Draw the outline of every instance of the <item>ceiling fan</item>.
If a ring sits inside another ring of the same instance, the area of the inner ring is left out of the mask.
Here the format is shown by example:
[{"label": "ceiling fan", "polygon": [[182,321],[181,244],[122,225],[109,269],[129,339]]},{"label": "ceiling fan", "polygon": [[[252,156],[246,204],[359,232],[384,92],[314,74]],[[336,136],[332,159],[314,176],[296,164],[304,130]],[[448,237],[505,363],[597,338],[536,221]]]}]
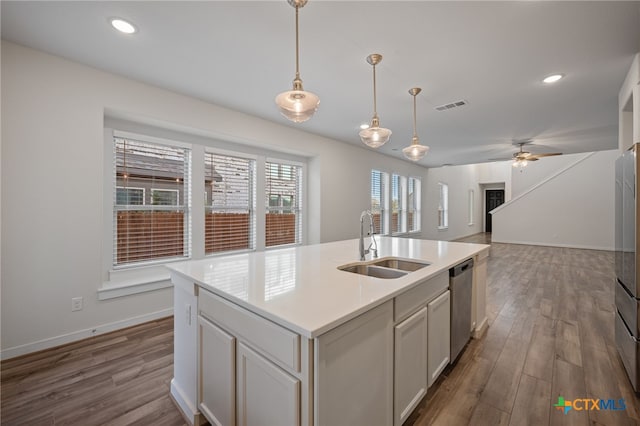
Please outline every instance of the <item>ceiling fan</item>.
[{"label": "ceiling fan", "polygon": [[[529,161],[536,161],[541,158],[546,157],[553,156],[562,155],[562,153],[544,153],[534,154],[530,152],[522,150],[524,145],[532,143],[532,141],[529,140],[525,141],[514,141],[512,145],[519,145],[519,151],[513,154],[512,158],[514,161],[512,165],[514,167],[526,167]],[[502,161],[507,159],[492,159],[495,161]]]}]

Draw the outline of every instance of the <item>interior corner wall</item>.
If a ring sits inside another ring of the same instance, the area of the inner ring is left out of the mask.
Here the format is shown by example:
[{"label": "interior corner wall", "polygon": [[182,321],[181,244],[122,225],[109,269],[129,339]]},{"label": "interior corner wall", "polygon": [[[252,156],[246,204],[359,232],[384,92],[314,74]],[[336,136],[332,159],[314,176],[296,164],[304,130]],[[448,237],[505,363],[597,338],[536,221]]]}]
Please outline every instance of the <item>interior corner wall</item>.
[{"label": "interior corner wall", "polygon": [[[216,139],[303,156],[309,159],[307,193],[308,242],[316,243],[357,237],[359,212],[370,207],[370,169],[379,168],[426,179],[427,169],[409,162],[385,156],[371,150],[314,135],[289,126],[274,123],[63,59],[49,54],[3,41],[1,71],[2,134],[1,183],[1,342],[2,354],[51,345],[62,340],[85,335],[95,329],[99,333],[115,326],[171,312],[173,302],[171,288],[101,301],[97,300],[97,291],[102,283],[102,258],[103,221],[111,218],[103,218],[104,111],[117,112],[125,119],[187,132],[210,138],[214,147]],[[84,297],[84,310],[71,313],[71,297]]]},{"label": "interior corner wall", "polygon": [[492,242],[498,242],[609,250],[614,250],[614,163],[619,154],[618,150],[596,152],[590,156],[583,154],[568,155],[561,159],[545,158],[534,165],[547,163],[537,171],[532,167],[525,172],[514,171],[513,188],[522,188],[519,177],[529,174],[526,181],[540,183],[550,176],[566,167],[568,162],[587,158],[531,190],[522,192],[495,212],[492,219]]}]

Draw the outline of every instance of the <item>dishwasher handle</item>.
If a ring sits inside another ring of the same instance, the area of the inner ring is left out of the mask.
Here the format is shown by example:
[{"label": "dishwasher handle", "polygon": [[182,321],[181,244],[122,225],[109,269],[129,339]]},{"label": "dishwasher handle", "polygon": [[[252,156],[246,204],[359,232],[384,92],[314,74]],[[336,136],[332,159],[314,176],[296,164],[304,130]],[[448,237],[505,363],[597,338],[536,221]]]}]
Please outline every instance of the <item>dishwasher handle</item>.
[{"label": "dishwasher handle", "polygon": [[473,259],[467,259],[467,260],[453,267],[449,270],[449,273],[450,277],[456,277],[462,274],[473,267],[474,264]]}]

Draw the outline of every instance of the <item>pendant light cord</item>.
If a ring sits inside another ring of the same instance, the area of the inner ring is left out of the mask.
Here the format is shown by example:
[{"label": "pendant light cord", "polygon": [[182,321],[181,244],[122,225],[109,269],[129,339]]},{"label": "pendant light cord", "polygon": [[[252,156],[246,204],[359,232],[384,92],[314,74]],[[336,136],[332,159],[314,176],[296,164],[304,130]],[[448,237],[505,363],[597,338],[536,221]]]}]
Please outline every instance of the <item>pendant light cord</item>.
[{"label": "pendant light cord", "polygon": [[374,118],[377,118],[377,108],[376,89],[376,66],[377,65],[373,64],[373,94]]},{"label": "pendant light cord", "polygon": [[296,79],[300,79],[299,74],[300,76],[299,69],[299,35],[298,37],[299,29],[298,18],[299,12],[299,8],[297,5],[295,8],[296,13],[295,16],[295,21],[296,43]]},{"label": "pendant light cord", "polygon": [[416,123],[416,95],[413,95],[413,118],[414,138],[417,138]]}]

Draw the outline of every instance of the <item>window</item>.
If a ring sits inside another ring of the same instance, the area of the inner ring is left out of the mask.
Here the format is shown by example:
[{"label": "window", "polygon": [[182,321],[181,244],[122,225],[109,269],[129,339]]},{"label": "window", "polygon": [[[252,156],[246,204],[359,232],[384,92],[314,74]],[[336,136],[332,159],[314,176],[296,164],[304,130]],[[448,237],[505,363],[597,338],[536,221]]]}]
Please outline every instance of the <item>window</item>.
[{"label": "window", "polygon": [[387,173],[376,170],[371,170],[371,211],[374,223],[374,232],[384,235],[388,233],[388,225],[386,220],[386,216],[388,209],[388,198],[387,191],[389,178]]},{"label": "window", "polygon": [[474,190],[470,188],[469,192],[468,205],[468,225],[470,226],[474,224]]},{"label": "window", "polygon": [[163,259],[190,257],[189,213],[190,201],[184,188],[189,188],[190,164],[190,151],[185,148],[164,145],[119,137],[114,137],[115,162],[114,167],[114,188],[113,219],[114,237],[113,266],[119,266]]},{"label": "window", "polygon": [[438,219],[438,229],[448,229],[448,185],[444,183],[438,183],[439,189]]},{"label": "window", "polygon": [[421,179],[414,177],[408,177],[407,210],[407,232],[415,232],[420,231],[421,227],[420,225],[421,221],[420,213],[421,199]]},{"label": "window", "polygon": [[265,165],[266,178],[265,183],[265,202],[266,212],[265,235],[265,246],[270,247],[291,244],[301,244],[302,222],[301,211],[302,181],[301,177],[302,169],[299,165],[285,164],[268,160]]},{"label": "window", "polygon": [[251,159],[217,154],[206,152],[205,157],[205,254],[236,250],[249,250],[255,248],[255,160]]},{"label": "window", "polygon": [[151,204],[156,205],[177,206],[179,201],[179,190],[173,189],[159,189],[151,188]]},{"label": "window", "polygon": [[406,232],[406,177],[395,174],[393,174],[391,184],[391,233],[394,234]]},{"label": "window", "polygon": [[145,192],[144,188],[122,187],[116,187],[116,205],[143,205],[145,200]]}]

